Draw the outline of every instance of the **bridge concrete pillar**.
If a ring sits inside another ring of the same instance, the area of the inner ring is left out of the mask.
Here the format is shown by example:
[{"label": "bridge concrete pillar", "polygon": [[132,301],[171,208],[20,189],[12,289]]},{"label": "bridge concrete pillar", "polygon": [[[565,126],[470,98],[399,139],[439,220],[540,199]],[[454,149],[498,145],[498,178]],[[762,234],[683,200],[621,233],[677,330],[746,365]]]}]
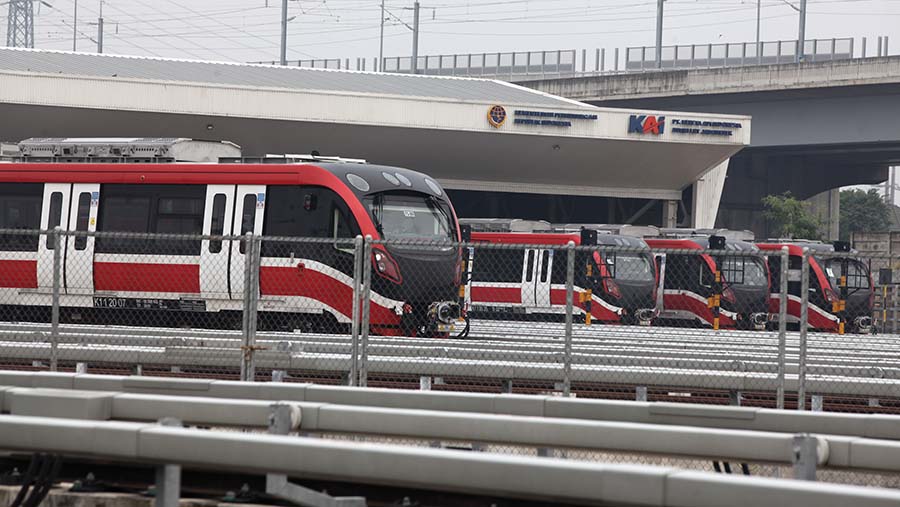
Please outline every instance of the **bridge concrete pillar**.
[{"label": "bridge concrete pillar", "polygon": [[677,226],[678,202],[677,200],[664,200],[662,208],[662,227],[673,228]]}]

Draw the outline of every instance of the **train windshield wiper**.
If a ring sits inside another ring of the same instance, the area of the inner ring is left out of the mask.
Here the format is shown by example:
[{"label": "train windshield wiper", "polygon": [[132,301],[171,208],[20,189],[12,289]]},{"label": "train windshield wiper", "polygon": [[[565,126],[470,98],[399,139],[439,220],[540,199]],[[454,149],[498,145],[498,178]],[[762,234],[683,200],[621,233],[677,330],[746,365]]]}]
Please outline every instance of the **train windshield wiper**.
[{"label": "train windshield wiper", "polygon": [[376,194],[373,199],[371,213],[375,226],[376,230],[380,235],[384,236],[384,233],[382,223],[384,204],[384,198],[383,194]]},{"label": "train windshield wiper", "polygon": [[450,229],[449,230],[449,225],[451,222],[450,218],[443,208],[440,206],[440,202],[433,196],[428,196],[426,203],[433,212],[436,211],[444,218],[444,221],[441,221],[440,226],[446,236],[452,238],[452,233]]}]

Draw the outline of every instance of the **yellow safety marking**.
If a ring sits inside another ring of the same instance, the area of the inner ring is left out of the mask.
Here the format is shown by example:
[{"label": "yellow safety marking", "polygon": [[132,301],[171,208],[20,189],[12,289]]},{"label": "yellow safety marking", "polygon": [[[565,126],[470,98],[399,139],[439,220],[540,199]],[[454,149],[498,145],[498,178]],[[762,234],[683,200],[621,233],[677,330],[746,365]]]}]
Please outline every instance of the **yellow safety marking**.
[{"label": "yellow safety marking", "polygon": [[716,271],[715,274],[715,282],[720,283],[721,281],[721,273],[720,271]]},{"label": "yellow safety marking", "polygon": [[846,275],[844,275],[840,277],[840,281],[839,283],[842,288],[847,286],[847,279]]},{"label": "yellow safety marking", "polygon": [[845,326],[844,322],[840,322],[839,325],[838,334],[842,334],[841,335],[845,334]]},{"label": "yellow safety marking", "polygon": [[713,329],[715,330],[719,330],[720,328],[720,321],[719,317],[715,317],[713,320]]}]

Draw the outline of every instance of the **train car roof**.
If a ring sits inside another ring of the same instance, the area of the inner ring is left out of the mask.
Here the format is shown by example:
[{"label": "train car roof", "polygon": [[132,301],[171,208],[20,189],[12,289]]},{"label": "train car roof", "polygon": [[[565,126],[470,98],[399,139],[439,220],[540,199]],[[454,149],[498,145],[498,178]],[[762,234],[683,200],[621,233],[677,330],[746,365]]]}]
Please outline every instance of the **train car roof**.
[{"label": "train car roof", "polygon": [[327,183],[329,174],[339,180],[358,196],[390,191],[413,191],[432,195],[449,201],[441,185],[425,174],[408,169],[370,164],[346,163],[271,163],[253,164],[231,163],[122,163],[8,162],[0,164],[0,182],[135,184],[245,184],[294,185],[298,184],[321,185]]},{"label": "train car roof", "polygon": [[[730,239],[726,237],[725,250],[738,251],[757,252],[761,251],[759,247],[753,243],[746,241],[734,239]],[[709,244],[710,236],[695,236],[697,237],[687,238],[698,242],[705,250],[710,248]]]},{"label": "train car roof", "polygon": [[472,242],[479,242],[503,244],[542,245],[566,245],[569,241],[573,241],[576,245],[580,244],[580,234],[555,233],[549,232],[540,233],[522,232],[473,231],[471,235]]}]

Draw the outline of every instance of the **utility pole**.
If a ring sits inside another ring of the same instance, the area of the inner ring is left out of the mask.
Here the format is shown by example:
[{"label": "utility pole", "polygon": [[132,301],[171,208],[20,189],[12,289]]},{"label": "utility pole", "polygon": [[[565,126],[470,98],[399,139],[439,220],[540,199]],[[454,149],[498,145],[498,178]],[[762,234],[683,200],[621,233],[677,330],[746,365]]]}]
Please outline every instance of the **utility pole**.
[{"label": "utility pole", "polygon": [[663,12],[664,0],[657,0],[657,13],[656,36],[656,67],[661,69],[662,63],[662,43],[663,21]]},{"label": "utility pole", "polygon": [[78,0],[74,0],[73,26],[73,52],[77,51],[77,24]]},{"label": "utility pole", "polygon": [[381,15],[380,26],[379,49],[379,55],[378,62],[376,66],[375,71],[383,71],[383,52],[385,13],[385,4],[384,0],[381,0]]},{"label": "utility pole", "polygon": [[762,53],[761,41],[760,36],[761,6],[761,0],[757,0],[757,9],[756,32],[756,51],[757,55],[758,63],[761,63]]},{"label": "utility pole", "polygon": [[805,39],[806,17],[806,10],[807,0],[801,0],[799,12],[800,12],[799,29],[798,39],[797,58],[796,57],[798,63],[805,59]]},{"label": "utility pole", "polygon": [[419,27],[419,17],[420,5],[418,0],[414,1],[414,13],[412,57],[411,68],[413,75],[418,73],[417,65],[418,63],[418,49]]},{"label": "utility pole", "polygon": [[287,44],[288,4],[288,0],[282,0],[281,36],[281,42],[280,63],[283,67],[287,65]]},{"label": "utility pole", "polygon": [[7,35],[7,47],[13,47],[34,48],[34,23],[33,0],[10,0],[9,3]]}]

